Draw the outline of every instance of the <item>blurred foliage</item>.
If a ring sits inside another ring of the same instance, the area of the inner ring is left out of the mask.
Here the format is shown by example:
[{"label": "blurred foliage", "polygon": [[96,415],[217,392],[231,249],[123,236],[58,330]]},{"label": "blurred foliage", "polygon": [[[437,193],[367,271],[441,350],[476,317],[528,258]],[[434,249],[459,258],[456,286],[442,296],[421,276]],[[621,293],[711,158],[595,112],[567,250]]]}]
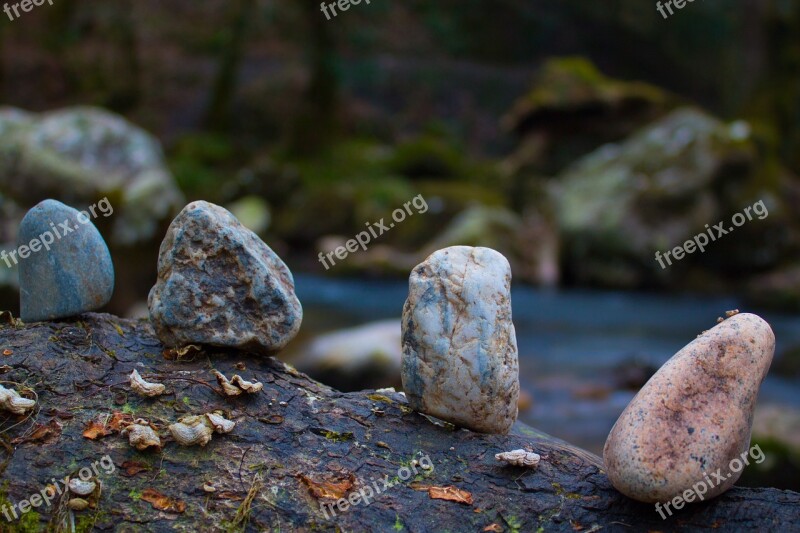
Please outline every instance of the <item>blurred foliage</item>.
[{"label": "blurred foliage", "polygon": [[460,213],[477,204],[511,210],[523,220],[530,209],[541,213],[548,202],[542,191],[570,164],[602,145],[621,141],[682,103],[692,104],[726,120],[747,119],[752,136],[759,179],[737,181],[738,168],[723,168],[738,195],[747,196],[763,189],[783,195],[800,169],[800,0],[746,0],[736,5],[718,0],[691,3],[665,21],[652,3],[630,0],[588,3],[583,0],[450,0],[359,3],[328,21],[316,0],[249,0],[194,2],[60,0],[57,6],[40,7],[14,23],[0,23],[0,94],[3,102],[33,111],[81,103],[110,107],[163,139],[170,169],[189,199],[201,198],[226,204],[251,195],[267,200],[273,221],[268,231],[291,245],[310,246],[326,233],[350,234],[369,220],[377,220],[421,192],[432,202],[428,228],[409,222],[386,238],[389,244],[419,245]]}]

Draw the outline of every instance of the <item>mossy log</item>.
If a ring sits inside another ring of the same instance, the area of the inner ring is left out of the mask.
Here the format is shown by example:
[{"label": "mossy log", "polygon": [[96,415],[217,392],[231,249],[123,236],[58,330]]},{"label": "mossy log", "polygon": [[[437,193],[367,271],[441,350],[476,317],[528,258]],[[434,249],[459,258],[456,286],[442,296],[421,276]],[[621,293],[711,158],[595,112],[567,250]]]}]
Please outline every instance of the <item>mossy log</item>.
[{"label": "mossy log", "polygon": [[[510,435],[482,435],[435,422],[409,409],[401,393],[369,391],[342,393],[313,381],[275,359],[203,348],[180,355],[164,350],[147,321],[131,321],[104,314],[86,314],[72,320],[24,325],[5,314],[0,336],[2,383],[38,400],[37,409],[28,416],[4,414],[0,418],[3,496],[0,506],[16,504],[45,489],[47,485],[109,456],[115,467],[98,470],[102,491],[85,511],[69,511],[66,497],[55,497],[51,507],[40,506],[10,522],[0,513],[0,531],[70,530],[139,531],[598,531],[684,530],[698,528],[788,531],[800,524],[800,494],[783,490],[735,488],[713,501],[689,506],[663,521],[652,506],[633,502],[612,489],[598,457],[519,423]],[[217,435],[204,447],[181,447],[168,436],[167,426],[182,416],[222,409],[237,425],[230,434]],[[114,428],[114,412],[147,419],[158,426],[163,445],[162,451],[136,451]],[[261,381],[265,388],[257,394],[224,397],[211,370]],[[543,457],[536,469],[499,465],[493,454],[528,446]],[[167,395],[149,399],[137,396],[128,386],[128,376],[135,367],[148,380],[167,384]],[[92,439],[83,434],[93,423],[110,434]],[[339,498],[352,498],[355,504],[344,510],[335,505]],[[368,503],[353,496],[367,494]]]}]

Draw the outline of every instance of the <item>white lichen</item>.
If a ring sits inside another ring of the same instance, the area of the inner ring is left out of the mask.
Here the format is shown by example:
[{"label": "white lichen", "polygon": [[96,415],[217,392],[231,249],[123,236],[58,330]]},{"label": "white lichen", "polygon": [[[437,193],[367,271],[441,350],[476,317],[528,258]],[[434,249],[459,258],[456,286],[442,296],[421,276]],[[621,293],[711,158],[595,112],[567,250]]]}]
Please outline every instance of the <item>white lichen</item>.
[{"label": "white lichen", "polygon": [[147,397],[155,397],[164,394],[166,388],[163,384],[147,382],[141,376],[135,368],[130,375],[130,384],[132,389],[139,395]]},{"label": "white lichen", "polygon": [[527,467],[536,467],[542,458],[537,453],[529,452],[523,449],[519,449],[508,452],[496,453],[495,458],[500,461],[516,466]]}]

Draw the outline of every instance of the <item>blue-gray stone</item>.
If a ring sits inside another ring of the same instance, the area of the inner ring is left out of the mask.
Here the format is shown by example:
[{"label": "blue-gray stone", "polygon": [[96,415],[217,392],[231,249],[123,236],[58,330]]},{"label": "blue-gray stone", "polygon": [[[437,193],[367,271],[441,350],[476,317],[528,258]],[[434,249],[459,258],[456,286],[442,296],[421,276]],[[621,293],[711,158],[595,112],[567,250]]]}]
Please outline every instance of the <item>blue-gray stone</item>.
[{"label": "blue-gray stone", "polygon": [[198,200],[186,206],[170,225],[160,249],[157,282],[150,292],[148,302],[151,320],[161,341],[168,346],[176,347],[194,343],[271,354],[284,347],[296,334],[302,322],[302,308],[295,294],[293,276],[281,259],[256,235],[241,224],[230,212],[219,206]]},{"label": "blue-gray stone", "polygon": [[[23,321],[40,321],[68,317],[100,308],[109,302],[113,292],[115,275],[110,253],[104,240],[86,212],[80,212],[58,201],[50,199],[35,205],[24,217],[19,227],[17,256],[19,263],[20,301],[20,314]],[[7,264],[12,258],[2,257]]]},{"label": "blue-gray stone", "polygon": [[489,248],[455,246],[436,251],[412,271],[409,282],[409,295],[403,310],[402,325],[402,383],[410,405],[413,409],[478,432],[504,434],[510,430],[518,415],[519,379],[517,344],[512,320],[510,291],[511,273],[509,263],[503,255]]}]

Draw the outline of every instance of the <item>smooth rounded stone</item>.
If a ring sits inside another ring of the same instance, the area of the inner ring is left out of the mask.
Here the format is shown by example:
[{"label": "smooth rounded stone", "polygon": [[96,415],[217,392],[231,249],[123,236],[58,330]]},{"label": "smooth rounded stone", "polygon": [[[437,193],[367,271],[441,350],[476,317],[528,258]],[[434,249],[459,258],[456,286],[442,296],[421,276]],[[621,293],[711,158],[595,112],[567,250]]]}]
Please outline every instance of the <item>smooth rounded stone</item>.
[{"label": "smooth rounded stone", "polygon": [[150,316],[160,340],[168,346],[181,346],[193,343],[271,354],[283,348],[296,334],[302,322],[302,307],[296,296],[292,274],[284,263],[268,246],[224,208],[204,201],[195,201],[186,206],[170,225],[160,248],[157,280],[148,297]]},{"label": "smooth rounded stone", "polygon": [[[605,444],[603,455],[608,476],[616,489],[633,499],[645,502],[667,502],[709,478],[713,484],[702,497],[708,499],[720,495],[733,486],[743,469],[732,471],[730,462],[746,453],[749,447],[754,410],[759,388],[768,371],[774,352],[775,338],[770,326],[761,318],[752,314],[737,314],[704,333],[677,353],[658,370],[626,408],[612,429]],[[724,480],[712,476],[718,469]]]},{"label": "smooth rounded stone", "polygon": [[82,213],[58,201],[49,199],[41,202],[29,210],[20,224],[17,243],[18,249],[20,293],[20,317],[25,322],[48,320],[67,317],[98,309],[109,302],[113,293],[115,276],[110,252],[103,238],[86,213]]},{"label": "smooth rounded stone", "polygon": [[511,272],[508,261],[499,253],[488,248],[456,246],[436,251],[413,270],[410,277],[408,298],[403,309],[402,328],[403,355],[401,375],[404,389],[412,409],[478,432],[506,434],[515,422],[518,413],[519,379],[517,344],[512,317],[510,292]]}]

